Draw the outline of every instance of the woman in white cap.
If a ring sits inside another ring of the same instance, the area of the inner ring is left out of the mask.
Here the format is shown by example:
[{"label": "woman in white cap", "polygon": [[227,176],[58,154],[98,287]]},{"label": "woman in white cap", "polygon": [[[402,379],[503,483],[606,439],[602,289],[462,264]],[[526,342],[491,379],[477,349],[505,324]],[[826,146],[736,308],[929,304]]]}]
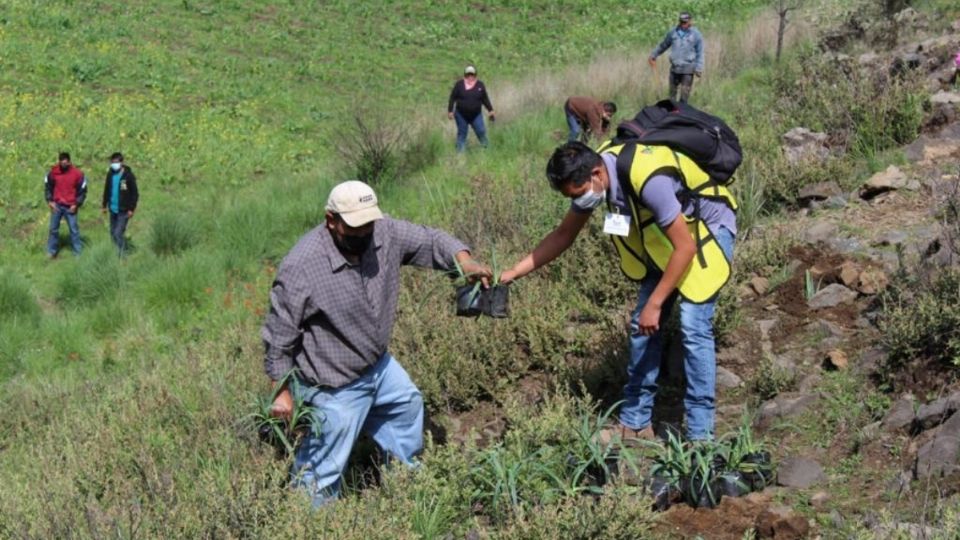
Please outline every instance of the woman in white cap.
[{"label": "woman in white cap", "polygon": [[472,126],[481,145],[486,148],[488,144],[485,127],[482,115],[482,108],[486,107],[491,122],[495,120],[495,114],[485,87],[484,83],[477,78],[477,70],[472,64],[465,67],[463,78],[456,82],[451,92],[448,103],[448,118],[456,121],[457,129],[456,148],[458,152],[464,152],[468,131],[468,127]]}]

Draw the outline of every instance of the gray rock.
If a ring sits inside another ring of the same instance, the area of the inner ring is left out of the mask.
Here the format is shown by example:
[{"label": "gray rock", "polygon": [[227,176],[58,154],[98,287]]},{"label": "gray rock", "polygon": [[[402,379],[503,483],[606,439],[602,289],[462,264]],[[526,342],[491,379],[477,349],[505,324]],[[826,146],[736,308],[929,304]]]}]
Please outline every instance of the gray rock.
[{"label": "gray rock", "polygon": [[779,464],[777,471],[777,484],[783,486],[801,489],[805,489],[823,482],[827,479],[823,468],[817,461],[801,456],[787,458]]},{"label": "gray rock", "polygon": [[911,425],[915,419],[914,400],[907,398],[901,398],[893,404],[881,421],[882,428],[887,431],[893,431],[902,429]]},{"label": "gray rock", "polygon": [[860,431],[862,436],[865,441],[871,441],[876,439],[880,435],[881,429],[881,421],[877,421],[866,425]]},{"label": "gray rock", "polygon": [[905,243],[909,237],[907,233],[901,230],[892,230],[881,233],[878,237],[873,245],[886,246],[897,245]]},{"label": "gray rock", "polygon": [[841,188],[835,181],[827,181],[805,186],[799,190],[797,201],[802,206],[807,206],[812,201],[825,201],[831,197],[844,195]]},{"label": "gray rock", "polygon": [[860,372],[865,373],[874,373],[878,371],[879,367],[886,360],[886,353],[881,347],[877,346],[878,347],[871,347],[863,350],[856,364]]},{"label": "gray rock", "polygon": [[777,418],[787,418],[798,415],[806,410],[811,405],[817,401],[817,396],[810,394],[803,394],[790,392],[781,394],[770,400],[762,404],[759,409],[756,423],[761,427],[769,427]]},{"label": "gray rock", "polygon": [[862,199],[868,200],[888,191],[904,188],[908,182],[907,176],[895,165],[890,165],[886,170],[875,174],[867,180],[861,188],[859,194]]},{"label": "gray rock", "polygon": [[926,404],[921,405],[916,411],[915,421],[917,429],[924,430],[930,429],[942,423],[955,412],[960,410],[960,392],[955,392],[949,396],[938,399]]},{"label": "gray rock", "polygon": [[817,373],[811,373],[801,379],[797,386],[797,392],[805,394],[811,394],[816,391],[822,382],[822,376]]},{"label": "gray rock", "polygon": [[855,238],[845,237],[834,237],[827,242],[831,249],[842,254],[849,254],[858,253],[863,250],[863,243],[859,240]]},{"label": "gray rock", "polygon": [[815,310],[834,307],[843,304],[852,303],[857,297],[857,292],[837,283],[833,283],[825,287],[816,293],[808,302],[808,307]]},{"label": "gray rock", "polygon": [[757,321],[758,325],[761,335],[761,340],[770,340],[770,332],[776,325],[778,321],[777,319],[766,319]]},{"label": "gray rock", "polygon": [[716,371],[716,383],[718,387],[730,389],[740,387],[743,383],[742,379],[734,373],[726,369],[721,366],[717,366]]},{"label": "gray rock", "polygon": [[807,325],[809,330],[818,334],[818,336],[831,337],[843,337],[847,334],[844,329],[835,323],[824,319],[819,319]]},{"label": "gray rock", "polygon": [[822,204],[824,208],[831,209],[840,209],[844,208],[848,206],[848,201],[845,195],[835,195],[828,198]]},{"label": "gray rock", "polygon": [[926,135],[919,137],[916,141],[905,147],[904,151],[907,158],[911,161],[918,162],[922,164],[950,158],[960,155],[960,140],[941,132],[940,137],[934,138]]},{"label": "gray rock", "polygon": [[836,224],[826,221],[816,221],[808,227],[803,233],[802,238],[806,243],[813,244],[820,242],[825,242],[834,238],[839,230]]},{"label": "gray rock", "polygon": [[829,150],[825,145],[828,137],[826,133],[814,132],[802,127],[795,127],[783,135],[783,143],[782,150],[788,162],[792,164],[796,164],[808,161],[823,162],[830,154]]},{"label": "gray rock", "polygon": [[795,376],[799,362],[792,355],[786,354],[781,354],[779,355],[771,356],[772,365],[777,369],[783,372],[789,376]]},{"label": "gray rock", "polygon": [[942,104],[948,104],[952,105],[956,104],[960,104],[960,93],[944,91],[942,90],[931,96],[930,100],[933,105]]},{"label": "gray rock", "polygon": [[922,479],[950,474],[960,469],[960,464],[957,459],[960,455],[960,412],[953,414],[937,431],[933,438],[918,450],[915,468],[915,475],[917,479]]}]

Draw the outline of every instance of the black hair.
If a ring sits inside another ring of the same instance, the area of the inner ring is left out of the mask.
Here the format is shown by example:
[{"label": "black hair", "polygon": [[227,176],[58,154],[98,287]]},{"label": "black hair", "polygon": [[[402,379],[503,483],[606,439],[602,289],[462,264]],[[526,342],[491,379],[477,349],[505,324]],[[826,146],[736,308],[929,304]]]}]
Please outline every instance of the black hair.
[{"label": "black hair", "polygon": [[611,114],[611,115],[616,113],[617,111],[617,107],[615,103],[614,102],[610,102],[608,101],[603,103],[603,107],[605,111]]},{"label": "black hair", "polygon": [[110,157],[110,161],[117,160],[123,162],[124,159],[122,153],[118,152],[114,152]]},{"label": "black hair", "polygon": [[546,169],[546,175],[553,189],[560,190],[562,186],[571,183],[575,186],[580,186],[589,180],[593,170],[601,161],[600,155],[588,146],[578,141],[573,141],[558,147],[548,162]]},{"label": "black hair", "polygon": [[62,161],[64,160],[71,161],[70,153],[66,152],[60,152],[58,157],[58,161]]}]

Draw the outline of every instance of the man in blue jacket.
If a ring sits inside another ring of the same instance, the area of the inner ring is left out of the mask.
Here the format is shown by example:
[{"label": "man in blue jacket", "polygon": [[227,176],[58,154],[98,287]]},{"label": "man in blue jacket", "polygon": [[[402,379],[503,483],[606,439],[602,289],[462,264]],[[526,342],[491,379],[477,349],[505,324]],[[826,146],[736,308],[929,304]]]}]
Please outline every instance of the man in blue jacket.
[{"label": "man in blue jacket", "polygon": [[677,90],[679,86],[679,101],[686,103],[691,93],[694,76],[700,77],[703,71],[704,63],[703,38],[699,31],[692,27],[692,19],[689,13],[684,12],[679,15],[679,22],[677,26],[669,31],[663,40],[653,51],[648,60],[651,67],[656,67],[656,58],[669,48],[671,49],[670,58],[671,65],[669,81],[669,99],[677,100]]},{"label": "man in blue jacket", "polygon": [[106,175],[102,200],[101,212],[106,213],[109,209],[110,217],[110,229],[111,237],[121,257],[124,256],[126,248],[125,231],[129,220],[133,215],[137,207],[139,195],[135,176],[131,168],[124,164],[123,155],[119,152],[114,152],[111,157],[110,167]]}]

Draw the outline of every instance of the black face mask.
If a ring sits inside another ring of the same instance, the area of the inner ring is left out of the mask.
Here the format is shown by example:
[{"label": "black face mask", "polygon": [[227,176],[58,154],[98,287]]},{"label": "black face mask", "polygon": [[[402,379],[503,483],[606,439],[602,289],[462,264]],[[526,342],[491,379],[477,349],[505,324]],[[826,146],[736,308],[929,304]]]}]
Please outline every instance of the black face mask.
[{"label": "black face mask", "polygon": [[69,165],[65,165],[61,164],[60,167],[61,172],[65,172],[69,169]]},{"label": "black face mask", "polygon": [[353,236],[334,234],[334,243],[342,253],[348,255],[359,256],[366,252],[372,242],[373,232],[362,236]]}]

